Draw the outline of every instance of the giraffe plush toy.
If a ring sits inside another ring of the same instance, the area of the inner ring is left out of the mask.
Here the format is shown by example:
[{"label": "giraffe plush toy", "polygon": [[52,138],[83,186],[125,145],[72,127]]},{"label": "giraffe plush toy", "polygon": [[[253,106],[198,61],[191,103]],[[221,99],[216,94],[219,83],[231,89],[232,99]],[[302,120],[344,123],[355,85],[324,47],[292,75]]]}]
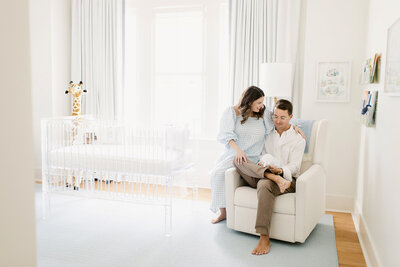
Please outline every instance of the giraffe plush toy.
[{"label": "giraffe plush toy", "polygon": [[82,86],[83,84],[81,80],[78,84],[74,84],[73,81],[70,81],[69,85],[69,89],[65,91],[65,94],[70,94],[73,96],[72,109],[72,116],[80,116],[81,114],[81,102],[82,94],[87,92],[87,90],[82,90]]},{"label": "giraffe plush toy", "polygon": [[[72,143],[75,143],[75,141],[79,141],[79,130],[81,127],[81,122],[82,106],[81,104],[82,94],[87,92],[87,90],[82,90],[82,86],[83,84],[81,80],[78,84],[74,84],[73,81],[70,81],[68,90],[65,91],[65,94],[71,94],[73,98],[72,107],[72,116],[77,116],[72,122],[72,127],[71,131],[72,137]],[[72,187],[73,184],[73,190],[79,190],[81,181],[81,175],[83,174],[79,173],[74,175],[68,175],[66,187]]]}]

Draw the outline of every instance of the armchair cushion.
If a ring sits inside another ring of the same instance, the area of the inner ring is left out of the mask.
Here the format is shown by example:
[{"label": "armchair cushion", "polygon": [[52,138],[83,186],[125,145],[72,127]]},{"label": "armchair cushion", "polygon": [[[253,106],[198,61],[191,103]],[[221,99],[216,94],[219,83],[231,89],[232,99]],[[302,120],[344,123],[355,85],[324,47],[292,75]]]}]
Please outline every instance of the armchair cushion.
[{"label": "armchair cushion", "polygon": [[[248,186],[237,187],[234,196],[234,205],[247,208],[257,209],[258,202],[257,195],[257,190]],[[281,195],[275,198],[275,202],[273,211],[277,213],[288,214],[295,214],[296,206],[295,193],[286,193],[288,194]]]},{"label": "armchair cushion", "polygon": [[304,153],[307,154],[309,151],[310,142],[314,120],[307,120],[294,118],[292,119],[291,119],[290,123],[296,125],[302,130],[306,137],[306,144]]}]

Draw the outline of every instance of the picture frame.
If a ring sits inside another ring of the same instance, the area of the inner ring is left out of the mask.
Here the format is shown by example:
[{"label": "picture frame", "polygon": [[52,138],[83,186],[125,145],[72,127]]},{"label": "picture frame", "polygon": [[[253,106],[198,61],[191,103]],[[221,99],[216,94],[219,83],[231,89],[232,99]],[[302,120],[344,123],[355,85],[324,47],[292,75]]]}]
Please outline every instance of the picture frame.
[{"label": "picture frame", "polygon": [[351,62],[347,61],[320,61],[317,63],[316,90],[317,88],[316,97],[316,102],[350,102],[350,89],[349,89],[351,73]]},{"label": "picture frame", "polygon": [[386,59],[385,72],[384,93],[387,95],[400,96],[400,52],[398,48],[400,47],[400,18],[389,27],[387,35],[387,42]]}]

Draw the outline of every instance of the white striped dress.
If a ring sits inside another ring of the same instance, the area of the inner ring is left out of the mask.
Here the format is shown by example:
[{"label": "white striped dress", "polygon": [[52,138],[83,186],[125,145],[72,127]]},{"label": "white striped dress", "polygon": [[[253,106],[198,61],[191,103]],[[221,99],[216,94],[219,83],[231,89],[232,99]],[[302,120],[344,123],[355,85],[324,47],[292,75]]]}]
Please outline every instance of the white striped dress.
[{"label": "white striped dress", "polygon": [[233,139],[246,155],[248,159],[254,163],[257,163],[263,148],[265,138],[274,127],[272,120],[272,114],[266,107],[263,118],[249,117],[247,121],[241,125],[242,115],[237,116],[233,107],[228,107],[223,113],[220,124],[220,129],[217,138],[217,140],[225,145],[225,149],[223,153],[217,161],[215,168],[211,171],[211,181],[212,199],[210,208],[214,213],[220,208],[226,208],[225,193],[225,171],[233,166],[233,160],[236,154],[235,150],[227,143]]}]

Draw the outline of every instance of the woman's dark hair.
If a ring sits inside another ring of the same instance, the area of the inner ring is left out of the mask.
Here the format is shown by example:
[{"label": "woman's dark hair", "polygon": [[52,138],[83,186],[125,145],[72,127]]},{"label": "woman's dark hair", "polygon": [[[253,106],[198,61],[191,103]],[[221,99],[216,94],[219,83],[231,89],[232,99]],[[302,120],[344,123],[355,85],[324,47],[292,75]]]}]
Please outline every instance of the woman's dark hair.
[{"label": "woman's dark hair", "polygon": [[[244,124],[250,116],[251,114],[251,107],[254,101],[264,96],[264,92],[259,88],[255,86],[250,86],[243,92],[238,108],[239,111],[242,116],[241,124]],[[254,112],[253,114],[258,118],[263,117],[263,112],[264,114],[265,107],[264,107],[258,112]]]},{"label": "woman's dark hair", "polygon": [[281,110],[287,110],[289,116],[292,115],[293,110],[293,106],[291,102],[287,100],[283,99],[281,99],[277,101],[275,105],[275,108],[277,108]]}]

